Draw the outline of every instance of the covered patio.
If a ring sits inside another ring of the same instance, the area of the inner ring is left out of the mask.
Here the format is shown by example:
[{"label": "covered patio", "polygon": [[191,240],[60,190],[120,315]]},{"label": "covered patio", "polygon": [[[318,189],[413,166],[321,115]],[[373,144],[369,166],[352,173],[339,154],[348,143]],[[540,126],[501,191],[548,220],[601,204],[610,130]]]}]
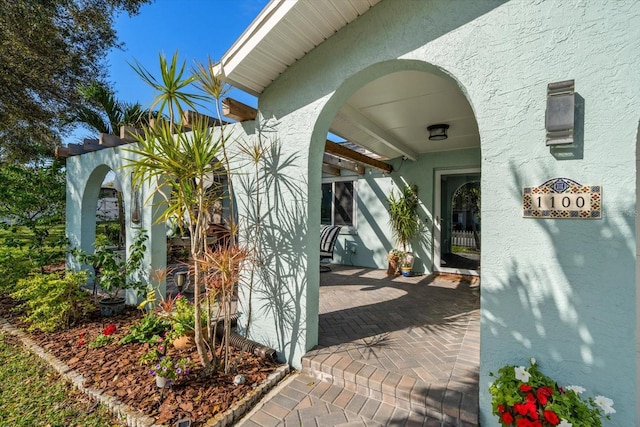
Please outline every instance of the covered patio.
[{"label": "covered patio", "polygon": [[302,373],[244,421],[243,426],[292,425],[413,425],[412,420],[421,425],[477,425],[478,399],[480,302],[478,278],[450,275],[402,277],[387,277],[384,270],[346,266],[332,266],[332,271],[320,276],[319,344],[304,356]]}]

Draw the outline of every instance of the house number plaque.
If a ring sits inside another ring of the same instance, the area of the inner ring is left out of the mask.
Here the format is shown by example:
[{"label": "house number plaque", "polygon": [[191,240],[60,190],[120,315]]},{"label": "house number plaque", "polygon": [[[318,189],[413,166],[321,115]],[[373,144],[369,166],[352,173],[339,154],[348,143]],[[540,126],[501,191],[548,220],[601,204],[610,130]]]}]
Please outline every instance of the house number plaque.
[{"label": "house number plaque", "polygon": [[583,185],[568,178],[553,178],[538,186],[531,186],[523,187],[523,218],[561,219],[601,219],[602,195],[602,185]]}]

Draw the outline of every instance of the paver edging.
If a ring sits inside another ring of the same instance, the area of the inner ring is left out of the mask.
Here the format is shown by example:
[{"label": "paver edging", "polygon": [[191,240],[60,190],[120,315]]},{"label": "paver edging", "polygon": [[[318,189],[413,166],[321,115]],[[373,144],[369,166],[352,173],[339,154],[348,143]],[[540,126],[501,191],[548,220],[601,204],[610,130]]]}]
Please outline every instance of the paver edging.
[{"label": "paver edging", "polygon": [[[105,405],[115,416],[126,422],[128,427],[168,427],[164,425],[154,424],[155,420],[151,417],[123,403],[116,398],[107,394],[96,388],[84,386],[85,379],[82,374],[72,369],[59,359],[38,345],[22,331],[14,326],[4,318],[0,317],[0,331],[14,336],[20,339],[23,345],[32,353],[38,356],[46,362],[62,376],[79,390],[94,400]],[[279,382],[289,374],[290,370],[289,365],[284,365],[279,367],[238,402],[226,411],[213,417],[205,422],[205,427],[225,427],[245,414],[249,408]]]}]

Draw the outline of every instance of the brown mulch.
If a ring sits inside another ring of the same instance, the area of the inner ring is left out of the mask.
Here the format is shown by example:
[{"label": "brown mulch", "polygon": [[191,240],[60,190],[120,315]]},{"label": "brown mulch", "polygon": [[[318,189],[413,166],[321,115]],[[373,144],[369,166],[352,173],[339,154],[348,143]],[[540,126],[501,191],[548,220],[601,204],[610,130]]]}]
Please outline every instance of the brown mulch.
[{"label": "brown mulch", "polygon": [[[139,358],[150,349],[147,344],[134,343],[123,345],[117,343],[143,315],[140,311],[128,307],[123,314],[112,317],[101,317],[99,310],[93,311],[68,330],[50,333],[37,332],[29,334],[34,341],[85,377],[85,386],[97,388],[145,414],[154,418],[156,423],[171,425],[178,420],[187,418],[192,421],[192,426],[199,426],[217,414],[225,411],[273,372],[280,365],[246,353],[241,355],[235,372],[228,374],[220,372],[206,376],[199,365],[191,373],[168,388],[157,388],[154,377],[149,374],[149,367],[139,364]],[[19,319],[21,315],[15,311],[16,302],[9,297],[0,295],[0,316],[24,330],[29,326]],[[88,344],[109,324],[115,324],[117,329],[110,344],[101,348],[89,349]],[[195,349],[179,351],[171,347],[168,353],[190,358],[197,364],[199,359]],[[233,385],[236,374],[242,374],[247,378],[244,385]],[[234,350],[232,361],[238,360],[238,353]]]}]

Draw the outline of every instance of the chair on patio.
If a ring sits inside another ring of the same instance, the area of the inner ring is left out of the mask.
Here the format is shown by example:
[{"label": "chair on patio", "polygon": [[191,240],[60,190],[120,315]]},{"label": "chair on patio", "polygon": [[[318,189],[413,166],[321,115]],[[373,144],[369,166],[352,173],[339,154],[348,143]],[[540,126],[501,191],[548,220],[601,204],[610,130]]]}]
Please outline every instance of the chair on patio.
[{"label": "chair on patio", "polygon": [[[333,259],[333,255],[335,244],[337,240],[341,226],[321,225],[320,254],[320,261]],[[320,267],[320,272],[326,272],[331,271],[330,266],[321,264]]]}]

